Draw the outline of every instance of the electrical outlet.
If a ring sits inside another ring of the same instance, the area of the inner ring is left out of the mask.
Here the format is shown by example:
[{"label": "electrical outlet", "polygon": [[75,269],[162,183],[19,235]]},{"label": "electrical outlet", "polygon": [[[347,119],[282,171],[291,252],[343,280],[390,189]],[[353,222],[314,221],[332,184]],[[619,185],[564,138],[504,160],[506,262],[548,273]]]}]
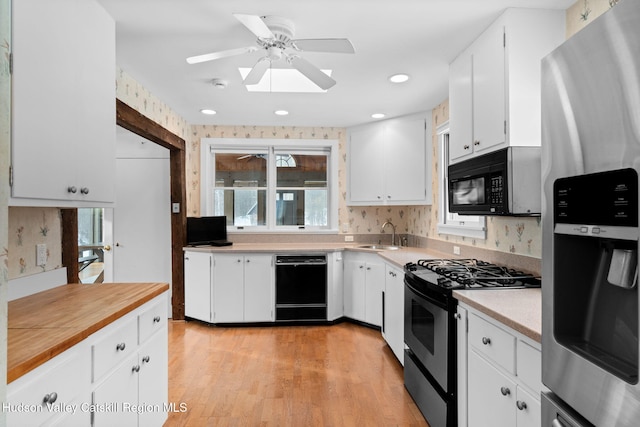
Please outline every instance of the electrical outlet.
[{"label": "electrical outlet", "polygon": [[46,244],[37,244],[36,247],[36,265],[42,267],[46,265],[47,261],[47,253]]},{"label": "electrical outlet", "polygon": [[346,235],[345,238],[345,242],[353,242],[354,240],[354,236],[350,235]]},{"label": "electrical outlet", "polygon": [[458,246],[453,246],[453,254],[456,255],[460,255],[461,251],[460,252],[460,247]]}]

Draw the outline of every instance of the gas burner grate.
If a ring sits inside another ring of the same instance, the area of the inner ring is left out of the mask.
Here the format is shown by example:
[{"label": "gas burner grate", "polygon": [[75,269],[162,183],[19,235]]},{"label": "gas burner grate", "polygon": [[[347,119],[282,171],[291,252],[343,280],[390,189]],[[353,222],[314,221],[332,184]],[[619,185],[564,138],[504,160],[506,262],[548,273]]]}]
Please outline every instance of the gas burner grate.
[{"label": "gas burner grate", "polygon": [[540,287],[539,279],[530,274],[506,267],[475,259],[422,259],[417,262],[417,265],[432,271],[469,288],[521,287]]}]

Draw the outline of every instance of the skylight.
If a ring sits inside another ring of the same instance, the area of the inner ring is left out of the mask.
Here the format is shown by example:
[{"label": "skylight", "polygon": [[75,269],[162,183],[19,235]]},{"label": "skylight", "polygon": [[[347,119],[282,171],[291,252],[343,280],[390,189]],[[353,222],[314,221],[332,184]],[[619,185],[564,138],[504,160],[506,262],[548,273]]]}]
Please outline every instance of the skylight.
[{"label": "skylight", "polygon": [[[294,69],[276,69],[268,69],[259,83],[255,85],[246,85],[247,90],[251,92],[268,92],[291,93],[322,93],[327,92],[316,85],[298,71]],[[243,79],[247,76],[252,68],[238,68]],[[331,76],[333,70],[322,70],[326,75]]]}]

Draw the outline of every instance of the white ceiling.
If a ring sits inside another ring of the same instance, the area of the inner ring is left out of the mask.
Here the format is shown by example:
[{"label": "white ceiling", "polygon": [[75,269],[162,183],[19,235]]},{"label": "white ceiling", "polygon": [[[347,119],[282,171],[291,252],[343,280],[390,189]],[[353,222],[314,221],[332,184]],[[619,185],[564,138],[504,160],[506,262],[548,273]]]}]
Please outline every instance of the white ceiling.
[{"label": "white ceiling", "polygon": [[[448,97],[448,64],[506,8],[515,7],[567,9],[576,0],[98,0],[116,20],[117,65],[191,124],[346,127],[372,121],[371,113],[382,112],[391,117],[432,109]],[[255,36],[234,17],[232,13],[281,16],[294,20],[297,38],[349,38],[355,47],[356,54],[302,53],[302,57],[323,69],[332,69],[337,84],[326,93],[303,94],[249,93],[243,85],[237,67],[251,67],[263,55],[261,51],[194,65],[186,64],[186,57],[222,50],[255,45]],[[390,83],[386,78],[398,72],[408,73],[412,80],[400,85]],[[210,83],[215,77],[229,81],[226,89],[217,89]],[[199,110],[204,108],[215,109],[219,114],[205,117]],[[284,117],[274,115],[273,110],[286,109],[291,113]]]}]

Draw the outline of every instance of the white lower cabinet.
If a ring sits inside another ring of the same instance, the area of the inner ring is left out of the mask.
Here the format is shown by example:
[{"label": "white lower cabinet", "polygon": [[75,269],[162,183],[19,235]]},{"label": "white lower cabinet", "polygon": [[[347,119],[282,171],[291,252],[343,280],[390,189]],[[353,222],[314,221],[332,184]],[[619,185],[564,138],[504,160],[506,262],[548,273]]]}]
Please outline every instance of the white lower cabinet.
[{"label": "white lower cabinet", "polygon": [[212,295],[212,280],[213,254],[205,252],[188,251],[184,253],[185,309],[185,316],[207,322],[213,322]]},{"label": "white lower cabinet", "polygon": [[7,404],[12,405],[4,411],[7,415],[7,426],[30,426],[54,424],[63,425],[82,425],[86,426],[90,424],[90,412],[78,409],[74,411],[69,409],[74,407],[64,406],[77,404],[79,409],[80,402],[91,402],[90,384],[91,360],[90,348],[87,343],[83,341],[30,372],[10,383],[7,388]]},{"label": "white lower cabinet", "polygon": [[384,287],[384,265],[376,253],[370,254],[362,252],[346,252],[344,264],[344,316],[376,326],[382,326],[382,294]]},{"label": "white lower cabinet", "polygon": [[402,365],[404,365],[404,271],[385,262],[385,276],[384,301],[382,332],[384,338]]},{"label": "white lower cabinet", "polygon": [[35,410],[28,412],[19,409],[7,411],[7,426],[33,426],[37,425],[60,426],[162,426],[167,418],[168,388],[168,362],[167,291],[104,327],[79,343],[8,385],[7,394],[9,403],[27,405]]},{"label": "white lower cabinet", "polygon": [[92,343],[93,364],[92,368],[94,389],[92,402],[94,427],[107,426],[161,426],[167,418],[168,388],[168,331],[166,313],[167,300],[164,294],[115,322],[111,330],[98,332]]},{"label": "white lower cabinet", "polygon": [[213,254],[213,323],[260,322],[270,322],[274,320],[274,270],[272,254]]},{"label": "white lower cabinet", "polygon": [[211,323],[274,322],[275,293],[275,274],[273,262],[274,254],[234,253],[223,254],[197,251],[185,251],[185,316]]},{"label": "white lower cabinet", "polygon": [[466,313],[468,321],[468,329],[466,346],[467,350],[459,349],[458,357],[459,377],[458,425],[472,427],[539,427],[541,422],[540,393],[542,389],[540,344],[514,330],[466,305],[461,304],[457,313]]}]

